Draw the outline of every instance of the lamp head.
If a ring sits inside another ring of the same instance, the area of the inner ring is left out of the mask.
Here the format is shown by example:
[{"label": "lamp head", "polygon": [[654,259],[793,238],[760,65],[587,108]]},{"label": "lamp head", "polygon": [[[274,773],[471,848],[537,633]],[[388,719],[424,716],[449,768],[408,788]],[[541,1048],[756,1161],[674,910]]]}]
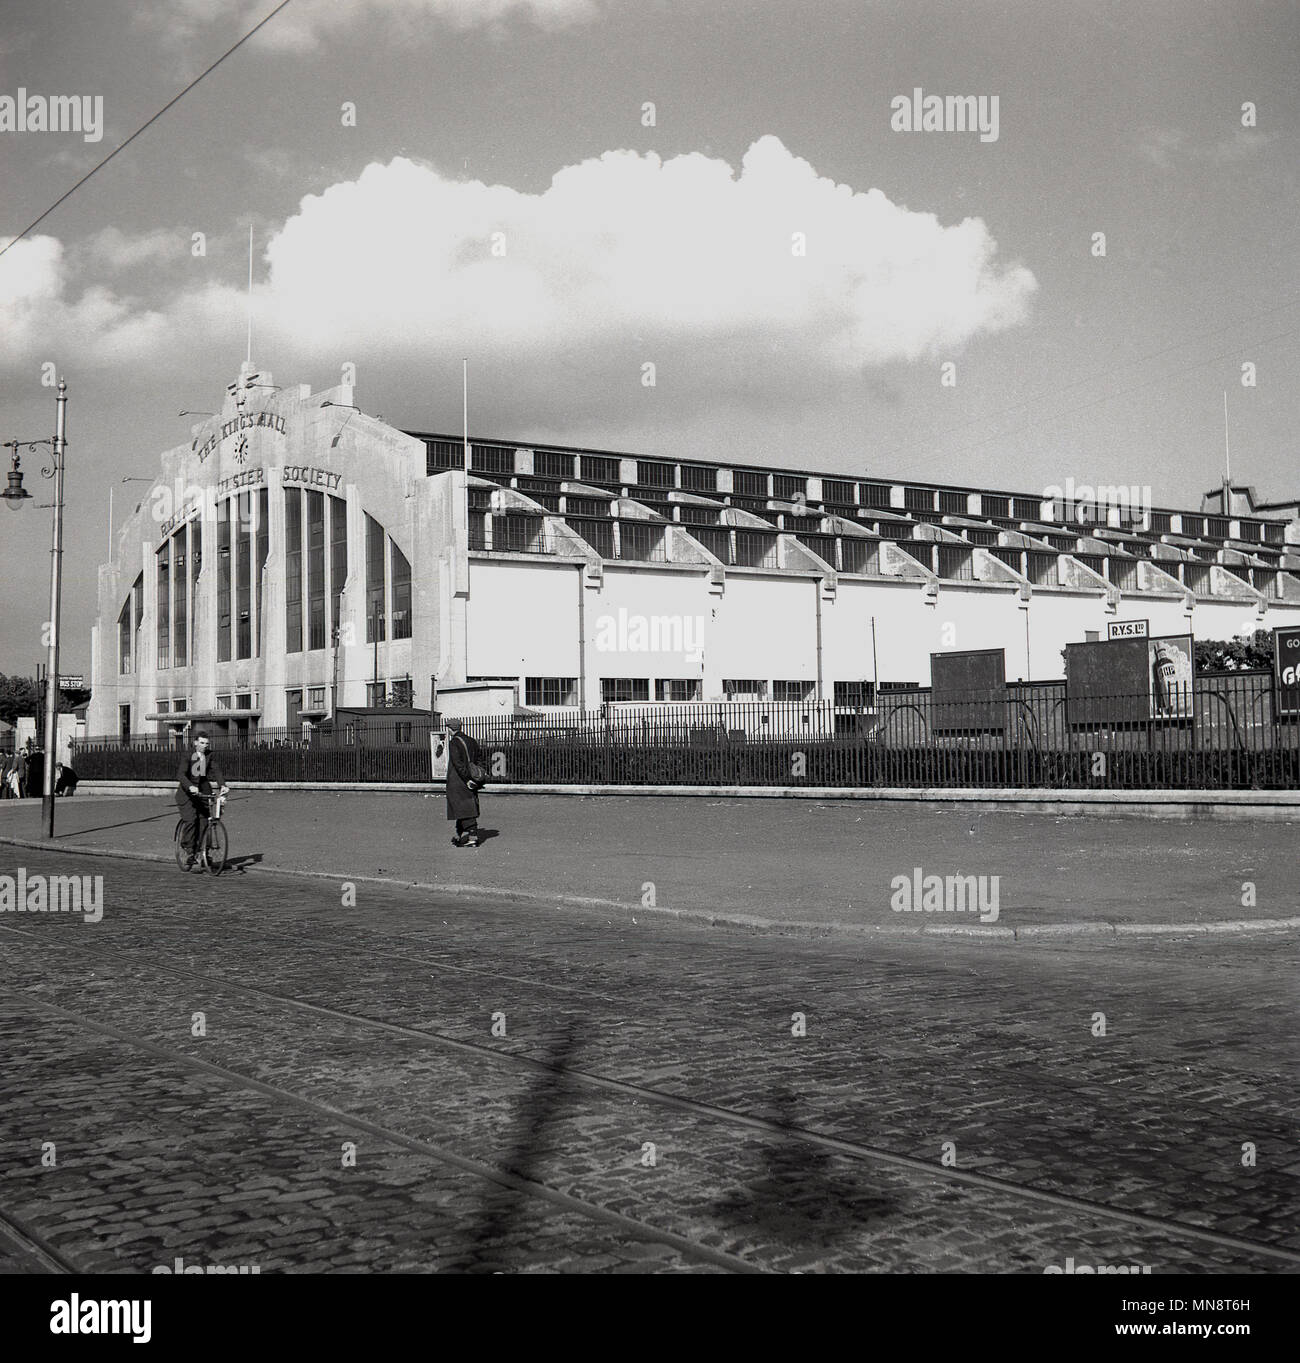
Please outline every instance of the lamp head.
[{"label": "lamp head", "polygon": [[23,488],[23,480],[18,453],[15,448],[6,488],[0,495],[4,498],[6,505],[13,510],[19,509],[25,500],[31,500],[31,495]]}]

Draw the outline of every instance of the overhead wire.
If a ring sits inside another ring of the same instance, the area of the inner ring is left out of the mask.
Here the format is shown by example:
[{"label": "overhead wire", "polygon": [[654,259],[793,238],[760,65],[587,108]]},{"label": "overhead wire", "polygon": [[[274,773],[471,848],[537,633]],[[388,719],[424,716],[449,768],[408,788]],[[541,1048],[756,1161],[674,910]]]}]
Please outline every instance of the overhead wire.
[{"label": "overhead wire", "polygon": [[25,228],[0,249],[0,257],[29,234],[115,157],[139,137],[228,58],[282,11],[293,0],[283,0],[273,11],[247,32],[200,74],[187,84],[179,93],[99,162]]}]

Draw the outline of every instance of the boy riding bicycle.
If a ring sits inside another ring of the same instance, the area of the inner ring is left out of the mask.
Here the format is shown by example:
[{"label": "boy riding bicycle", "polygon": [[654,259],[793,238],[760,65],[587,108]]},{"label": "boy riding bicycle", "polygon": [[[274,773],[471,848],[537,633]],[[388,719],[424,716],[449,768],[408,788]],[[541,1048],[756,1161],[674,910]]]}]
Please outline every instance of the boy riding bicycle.
[{"label": "boy riding bicycle", "polygon": [[191,871],[195,862],[198,839],[206,833],[210,799],[215,785],[223,794],[228,788],[215,755],[209,752],[210,740],[206,734],[200,733],[193,738],[193,748],[183,755],[178,775],[178,787],[174,797],[183,823],[182,844],[186,856],[185,869]]}]

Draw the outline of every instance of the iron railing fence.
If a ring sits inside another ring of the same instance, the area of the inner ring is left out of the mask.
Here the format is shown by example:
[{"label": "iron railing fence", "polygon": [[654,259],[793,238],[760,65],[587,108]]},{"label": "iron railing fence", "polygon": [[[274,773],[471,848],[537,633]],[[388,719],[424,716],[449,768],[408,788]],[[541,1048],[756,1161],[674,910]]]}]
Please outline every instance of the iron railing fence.
[{"label": "iron railing fence", "polygon": [[[304,739],[302,727],[222,732],[218,726],[203,726],[225,777],[230,780],[302,782],[427,782],[431,779],[430,734],[432,715],[396,715],[391,718],[380,716],[316,728]],[[176,778],[187,747],[184,735],[133,734],[128,739],[106,736],[84,738],[73,743],[72,764],[80,779],[169,780]]]},{"label": "iron railing fence", "polygon": [[567,741],[585,735],[629,745],[714,742],[720,739],[757,741],[782,738],[831,738],[838,732],[860,732],[867,712],[827,701],[783,701],[653,702],[611,702],[593,710],[555,709],[536,715],[506,717],[468,716],[463,719],[464,730],[482,743],[549,740]]},{"label": "iron railing fence", "polygon": [[[427,746],[428,733],[436,718],[428,714],[408,714],[398,710],[391,718],[378,713],[360,717],[341,717],[333,723],[313,724],[310,735],[305,737],[302,724],[292,728],[223,729],[217,724],[199,721],[188,733],[198,730],[206,734],[214,751],[241,749],[293,749],[352,746],[359,742],[373,746],[414,744]],[[76,740],[79,751],[126,749],[178,753],[186,747],[186,733],[137,732],[125,737],[106,735],[83,737]],[[173,723],[178,726],[186,720],[186,712],[178,712],[159,724]]]},{"label": "iron railing fence", "polygon": [[[1300,716],[1274,713],[1273,675],[1263,671],[1205,675],[1140,694],[1094,695],[1067,701],[1065,682],[1010,683],[999,693],[934,695],[929,688],[879,692],[872,707],[820,701],[611,703],[593,711],[558,708],[538,714],[464,717],[463,730],[478,741],[496,781],[526,784],[654,784],[1056,788],[1063,789],[1300,789]],[[212,733],[213,748],[228,779],[277,781],[422,782],[431,780],[430,731],[442,727],[439,716],[371,717],[314,731],[307,741],[298,730],[262,730],[252,735]],[[129,741],[96,737],[76,742],[72,762],[80,778],[170,780],[178,773],[181,740],[137,735]]]}]

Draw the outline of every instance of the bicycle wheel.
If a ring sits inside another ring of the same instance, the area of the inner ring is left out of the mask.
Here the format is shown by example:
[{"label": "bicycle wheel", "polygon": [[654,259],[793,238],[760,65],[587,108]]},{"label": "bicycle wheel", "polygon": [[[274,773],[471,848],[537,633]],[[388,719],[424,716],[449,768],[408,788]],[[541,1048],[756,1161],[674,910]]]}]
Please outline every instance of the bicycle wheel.
[{"label": "bicycle wheel", "polygon": [[208,869],[212,875],[219,876],[225,868],[228,849],[227,833],[223,823],[218,821],[209,823],[206,842],[206,860]]},{"label": "bicycle wheel", "polygon": [[178,867],[182,870],[186,870],[188,857],[183,844],[184,819],[179,819],[177,823],[174,836],[175,856]]}]

